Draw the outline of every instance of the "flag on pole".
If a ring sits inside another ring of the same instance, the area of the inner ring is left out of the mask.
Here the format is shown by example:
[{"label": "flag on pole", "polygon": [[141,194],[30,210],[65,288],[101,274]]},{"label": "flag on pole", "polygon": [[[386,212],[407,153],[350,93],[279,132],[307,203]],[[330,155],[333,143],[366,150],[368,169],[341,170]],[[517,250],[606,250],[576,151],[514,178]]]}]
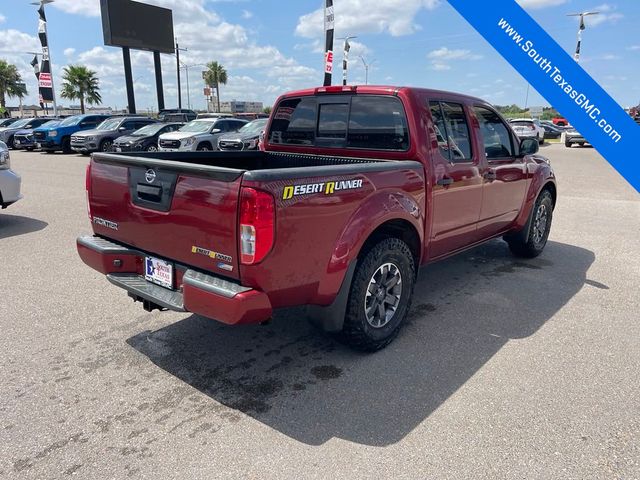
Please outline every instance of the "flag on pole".
[{"label": "flag on pole", "polygon": [[[38,78],[39,92],[41,103],[53,102],[53,94],[51,68],[50,63],[48,43],[45,10],[42,4],[38,10],[39,19],[38,26],[38,35],[42,49],[42,62],[36,74]],[[37,65],[37,55],[34,59]],[[37,68],[34,64],[34,70]]]},{"label": "flag on pole", "polygon": [[324,14],[325,38],[324,74],[324,86],[330,86],[332,81],[333,57],[334,29],[334,19],[333,0],[326,0]]}]

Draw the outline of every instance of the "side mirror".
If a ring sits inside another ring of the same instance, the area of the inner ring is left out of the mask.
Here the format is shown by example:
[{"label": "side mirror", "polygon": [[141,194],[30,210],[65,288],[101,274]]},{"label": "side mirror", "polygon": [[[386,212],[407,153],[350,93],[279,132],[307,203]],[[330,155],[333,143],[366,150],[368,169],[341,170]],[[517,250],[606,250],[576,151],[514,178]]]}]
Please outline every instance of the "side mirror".
[{"label": "side mirror", "polygon": [[126,127],[122,126],[118,128],[119,133],[120,132],[123,132],[129,130]]},{"label": "side mirror", "polygon": [[210,133],[215,134],[222,132],[222,130],[218,128],[214,128],[214,129],[210,131],[212,132]]},{"label": "side mirror", "polygon": [[539,144],[537,138],[524,138],[520,143],[520,156],[528,155],[532,155],[538,152],[539,148]]}]

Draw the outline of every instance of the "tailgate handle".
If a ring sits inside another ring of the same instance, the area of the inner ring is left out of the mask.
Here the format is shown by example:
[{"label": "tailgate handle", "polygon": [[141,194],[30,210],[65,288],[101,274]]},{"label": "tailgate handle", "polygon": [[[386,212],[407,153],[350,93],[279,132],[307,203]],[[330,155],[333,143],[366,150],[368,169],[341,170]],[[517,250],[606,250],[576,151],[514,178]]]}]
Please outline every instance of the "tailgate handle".
[{"label": "tailgate handle", "polygon": [[137,184],[137,190],[138,198],[143,200],[155,202],[160,202],[162,199],[162,187],[142,184]]}]

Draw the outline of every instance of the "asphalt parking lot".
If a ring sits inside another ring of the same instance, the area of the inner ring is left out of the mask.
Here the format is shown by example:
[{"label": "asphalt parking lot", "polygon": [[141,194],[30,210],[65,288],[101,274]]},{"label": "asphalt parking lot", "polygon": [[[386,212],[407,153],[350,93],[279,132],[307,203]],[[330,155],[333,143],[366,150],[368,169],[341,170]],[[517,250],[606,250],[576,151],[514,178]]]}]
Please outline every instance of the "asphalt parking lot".
[{"label": "asphalt parking lot", "polygon": [[523,261],[511,257],[504,242],[495,241],[422,270],[409,322],[391,347],[372,355],[353,353],[309,326],[299,311],[282,312],[267,326],[228,327],[190,314],[146,313],[96,272],[83,265],[75,251],[75,236],[89,231],[84,188],[85,156],[12,152],[12,167],[22,175],[24,199],[0,213],[1,286],[0,323],[0,478],[112,478],[194,479],[230,478],[439,478],[640,479],[640,196],[592,149],[551,145],[541,151],[551,159],[559,179],[559,200],[548,246],[538,259]]}]

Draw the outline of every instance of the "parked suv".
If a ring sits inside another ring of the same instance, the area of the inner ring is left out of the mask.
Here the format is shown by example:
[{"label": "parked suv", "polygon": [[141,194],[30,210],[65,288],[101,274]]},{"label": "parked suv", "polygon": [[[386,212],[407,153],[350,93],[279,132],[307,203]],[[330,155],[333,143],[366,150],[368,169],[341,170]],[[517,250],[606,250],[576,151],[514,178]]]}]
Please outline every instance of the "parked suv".
[{"label": "parked suv", "polygon": [[158,120],[162,122],[181,122],[185,123],[196,119],[197,115],[195,111],[188,109],[164,109],[159,112],[158,116]]},{"label": "parked suv", "polygon": [[0,141],[0,205],[2,209],[6,208],[10,205],[14,203],[22,197],[20,193],[21,177],[10,168],[10,155],[8,147],[5,143]]},{"label": "parked suv", "polygon": [[218,141],[218,150],[225,151],[252,150],[257,150],[259,141],[260,135],[265,129],[267,124],[268,119],[262,118],[250,122],[245,125],[236,132],[222,135]]},{"label": "parked suv", "polygon": [[[33,132],[36,127],[32,128],[27,128],[19,130],[14,134],[13,149],[24,149],[30,151],[35,150],[35,142],[33,136]],[[60,119],[51,119],[39,126],[41,127],[51,127],[57,125],[60,121]]]},{"label": "parked suv", "polygon": [[27,118],[19,120],[6,127],[0,129],[0,141],[4,142],[10,148],[14,148],[14,137],[17,132],[26,129],[33,129],[41,126],[51,120],[51,118],[42,117],[38,118],[35,117],[31,118]]},{"label": "parked suv", "polygon": [[77,115],[66,118],[56,125],[52,126],[44,125],[34,130],[33,134],[36,147],[48,153],[52,153],[60,150],[64,153],[71,153],[70,137],[73,133],[94,128],[109,116],[105,115],[97,114],[85,114],[83,115]]},{"label": "parked suv", "polygon": [[541,125],[539,119],[523,118],[519,118],[515,119],[510,119],[509,121],[513,129],[519,138],[536,138],[540,145],[544,143],[545,130]]},{"label": "parked suv", "polygon": [[156,123],[147,125],[127,135],[122,136],[115,140],[113,144],[113,149],[117,152],[140,151],[158,151],[158,138],[161,134],[175,131],[185,124],[179,123]]},{"label": "parked suv", "polygon": [[125,116],[123,117],[115,117],[109,118],[104,121],[94,129],[85,131],[72,136],[71,139],[71,149],[79,153],[86,154],[96,151],[108,152],[112,150],[113,142],[116,138],[133,132],[145,126],[153,123],[157,123],[156,120],[146,117]]},{"label": "parked suv", "polygon": [[222,134],[236,131],[247,123],[246,121],[232,118],[224,118],[205,118],[195,120],[187,124],[175,132],[167,133],[160,135],[159,140],[159,147],[160,151],[209,151],[217,149],[218,139]]}]

